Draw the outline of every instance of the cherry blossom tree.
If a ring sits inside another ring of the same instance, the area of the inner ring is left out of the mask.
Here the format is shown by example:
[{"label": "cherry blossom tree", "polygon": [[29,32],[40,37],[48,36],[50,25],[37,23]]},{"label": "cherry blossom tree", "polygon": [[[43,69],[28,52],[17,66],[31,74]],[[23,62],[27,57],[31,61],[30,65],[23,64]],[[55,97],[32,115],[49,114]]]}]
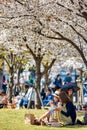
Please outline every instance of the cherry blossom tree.
[{"label": "cherry blossom tree", "polygon": [[[0,6],[0,45],[3,46],[8,49],[12,49],[16,51],[21,51],[23,52],[28,51],[30,56],[30,54],[31,54],[35,62],[37,70],[37,87],[38,85],[40,90],[40,82],[41,76],[47,72],[52,66],[55,60],[59,62],[59,61],[63,61],[70,57],[75,56],[73,57],[78,57],[78,59],[82,58],[84,63],[87,68],[87,40],[86,36],[87,30],[87,23],[86,10],[87,4],[86,0],[54,0],[7,0],[2,0]],[[43,72],[40,70],[42,62],[43,62],[45,66],[48,62],[49,64],[45,68]]]}]

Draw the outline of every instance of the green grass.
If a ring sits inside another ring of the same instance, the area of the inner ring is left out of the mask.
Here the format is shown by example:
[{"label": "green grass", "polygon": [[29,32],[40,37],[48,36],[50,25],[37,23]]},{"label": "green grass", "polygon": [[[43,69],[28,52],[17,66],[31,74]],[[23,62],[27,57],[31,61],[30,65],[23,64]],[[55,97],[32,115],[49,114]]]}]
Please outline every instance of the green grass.
[{"label": "green grass", "polygon": [[[85,126],[75,125],[75,126],[59,127],[60,128],[55,127],[41,126],[30,125],[26,125],[24,122],[24,115],[27,113],[31,113],[35,114],[36,117],[40,117],[46,110],[37,110],[31,109],[33,110],[29,109],[22,109],[18,110],[10,109],[0,109],[0,130],[59,130],[57,129],[62,130],[71,130],[69,129],[73,130],[77,129],[75,130],[87,130],[87,125]],[[79,119],[81,119],[82,121],[83,117],[83,113],[81,112],[79,113],[78,114]]]}]

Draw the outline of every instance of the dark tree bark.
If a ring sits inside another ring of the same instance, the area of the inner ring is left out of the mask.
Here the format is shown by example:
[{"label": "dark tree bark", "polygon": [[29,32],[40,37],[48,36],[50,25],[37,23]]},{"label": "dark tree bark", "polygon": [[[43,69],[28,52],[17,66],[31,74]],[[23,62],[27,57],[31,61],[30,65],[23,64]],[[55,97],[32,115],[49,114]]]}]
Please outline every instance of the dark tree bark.
[{"label": "dark tree bark", "polygon": [[26,44],[26,46],[33,57],[35,61],[36,65],[36,78],[37,76],[36,80],[36,84],[35,89],[36,87],[35,91],[36,90],[37,99],[38,103],[36,104],[38,104],[38,108],[42,107],[41,106],[40,98],[39,97],[38,92],[40,92],[40,82],[43,75],[47,73],[50,68],[51,68],[54,63],[56,59],[53,59],[49,66],[45,67],[43,72],[41,72],[41,68],[42,60],[44,55],[41,55],[40,53],[37,55],[33,52],[31,48]]},{"label": "dark tree bark", "polygon": [[13,90],[14,82],[14,72],[13,67],[14,66],[10,67],[10,82],[9,87],[10,91],[9,95],[10,93],[9,98],[9,102],[12,103]]}]

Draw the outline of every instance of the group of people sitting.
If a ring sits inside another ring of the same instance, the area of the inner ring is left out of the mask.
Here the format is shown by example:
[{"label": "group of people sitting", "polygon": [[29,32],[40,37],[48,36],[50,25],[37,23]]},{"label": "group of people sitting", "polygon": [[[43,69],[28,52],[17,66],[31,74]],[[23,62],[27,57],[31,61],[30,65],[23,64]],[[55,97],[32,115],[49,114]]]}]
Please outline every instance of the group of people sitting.
[{"label": "group of people sitting", "polygon": [[[64,84],[63,86],[63,82],[60,76],[60,75],[59,73],[53,81],[53,84],[51,84],[56,86],[53,87],[51,86],[46,89],[47,88],[42,88],[41,95],[43,102],[43,106],[49,106],[49,103],[47,103],[51,100],[53,100],[53,96],[52,93],[53,93],[57,90],[61,89],[63,87],[64,89],[65,84],[71,84],[72,83],[72,79],[70,75],[70,73],[68,73],[65,78],[64,80]],[[72,93],[72,89],[68,89],[70,90],[69,93]],[[71,96],[73,95],[71,94],[70,94]]]},{"label": "group of people sitting", "polygon": [[26,107],[28,107],[28,103],[30,99],[31,100],[30,104],[30,108],[34,108],[34,104],[35,94],[35,90],[33,88],[33,84],[28,82],[25,83],[25,88],[26,90],[24,95],[20,94],[21,95],[14,96],[12,97],[12,101],[13,102],[9,103],[9,97],[7,93],[5,92],[3,88],[1,89],[0,90],[0,108],[14,108],[18,109],[22,107],[28,108]]},{"label": "group of people sitting", "polygon": [[[25,86],[26,91],[24,96],[23,97],[18,94],[19,95],[14,95],[12,102],[12,103],[16,105],[17,103],[17,106],[22,107],[23,107],[27,108],[28,106],[29,100],[31,100],[30,104],[30,108],[34,108],[35,106],[34,107],[35,99],[35,90],[32,88],[34,87],[32,83],[27,82],[26,81]],[[43,92],[40,92],[43,104],[43,106],[50,106],[50,104],[48,102],[52,100],[53,100],[52,89],[50,88],[46,88],[48,89],[43,88],[42,91]],[[62,85],[62,81],[59,74],[58,76],[57,74],[57,78],[55,80],[56,90],[58,86],[61,85]],[[3,97],[2,95],[6,96],[6,89],[5,78],[3,78],[3,91],[0,95]]]},{"label": "group of people sitting", "polygon": [[[37,120],[39,121],[43,121],[46,117],[48,120],[49,124],[54,125],[56,122],[56,125],[62,124],[67,125],[72,125],[76,124],[76,107],[73,103],[73,88],[71,88],[71,87],[65,90],[65,91],[61,88],[62,84],[62,82],[60,76],[61,75],[57,75],[57,79],[56,77],[54,84],[56,85],[55,90],[53,90],[53,95],[51,92],[50,88],[47,89],[45,97],[43,101],[43,105],[46,106],[50,106],[50,109]],[[65,84],[71,84],[72,86],[71,80],[72,82],[71,76],[70,78],[70,74],[67,74],[66,78],[65,79]]]},{"label": "group of people sitting", "polygon": [[[58,125],[58,126],[62,124],[65,125],[74,125],[76,122],[76,108],[74,104],[73,103],[72,99],[73,89],[71,88],[66,91],[61,90],[60,88],[56,89],[56,91],[52,93],[51,94],[51,89],[49,88],[47,88],[45,97],[43,101],[43,105],[46,106],[46,105],[50,106],[50,109],[38,119],[39,122],[43,121],[46,117],[47,118],[48,124],[49,125]],[[25,106],[23,107],[27,108],[28,106],[29,100],[31,101],[30,104],[30,108],[34,108],[35,98],[35,89],[33,89],[34,86],[30,83],[26,83],[25,88],[26,86],[26,92],[24,96],[19,100],[18,99],[16,103],[18,104],[19,107]],[[3,104],[1,104],[0,103],[0,107],[3,107],[3,105],[7,104],[6,96],[5,98],[5,100],[3,100]],[[5,94],[3,92],[1,96],[3,97],[7,95],[3,95]]]}]

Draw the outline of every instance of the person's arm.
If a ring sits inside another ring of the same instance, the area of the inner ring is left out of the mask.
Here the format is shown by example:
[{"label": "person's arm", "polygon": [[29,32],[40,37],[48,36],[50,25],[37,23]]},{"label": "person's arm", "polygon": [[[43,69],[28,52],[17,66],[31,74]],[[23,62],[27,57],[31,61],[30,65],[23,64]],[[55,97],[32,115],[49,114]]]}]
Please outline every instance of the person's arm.
[{"label": "person's arm", "polygon": [[57,108],[54,110],[58,111],[62,112],[61,113],[67,117],[71,116],[70,115],[71,109],[71,105],[73,104],[69,103],[66,105],[66,112],[61,109],[62,108]]},{"label": "person's arm", "polygon": [[47,111],[46,113],[41,116],[38,120],[40,121],[47,117],[50,117],[50,111]]},{"label": "person's arm", "polygon": [[62,110],[61,109],[61,113],[67,117],[71,116],[70,115],[71,110],[72,106],[72,103],[70,101],[67,105],[66,103],[66,112]]}]

